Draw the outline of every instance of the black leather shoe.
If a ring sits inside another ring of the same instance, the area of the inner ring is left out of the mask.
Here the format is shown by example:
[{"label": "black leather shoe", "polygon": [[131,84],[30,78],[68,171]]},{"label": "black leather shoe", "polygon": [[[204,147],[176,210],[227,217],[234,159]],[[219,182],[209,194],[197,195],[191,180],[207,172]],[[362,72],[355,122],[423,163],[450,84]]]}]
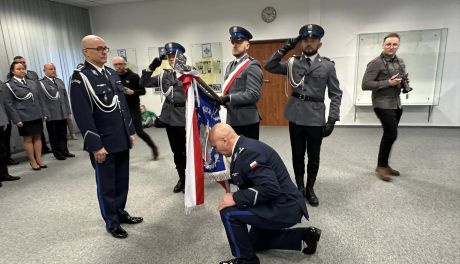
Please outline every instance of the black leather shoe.
[{"label": "black leather shoe", "polygon": [[143,222],[143,218],[141,217],[137,217],[127,216],[127,217],[120,220],[120,223],[131,224],[137,224]]},{"label": "black leather shoe", "polygon": [[225,261],[220,262],[219,264],[260,264],[260,261],[258,257],[256,256],[255,258],[251,259],[241,258],[237,258]]},{"label": "black leather shoe", "polygon": [[107,232],[109,232],[112,236],[116,238],[123,239],[127,237],[128,235],[128,234],[122,227],[118,226],[117,227],[109,228],[107,228]]},{"label": "black leather shoe", "polygon": [[46,165],[39,165],[41,169],[42,168],[48,168],[48,166]]},{"label": "black leather shoe", "polygon": [[4,176],[0,178],[0,181],[15,181],[20,179],[20,177],[14,176],[7,174],[9,175]]},{"label": "black leather shoe", "polygon": [[19,163],[19,162],[11,158],[9,158],[7,162],[7,165],[18,165]]},{"label": "black leather shoe", "polygon": [[299,228],[303,230],[302,239],[304,243],[305,243],[307,247],[302,250],[303,253],[309,255],[314,254],[316,251],[318,242],[320,238],[321,234],[321,230],[317,228],[313,227],[309,227],[305,228]]},{"label": "black leather shoe", "polygon": [[57,156],[56,159],[59,160],[65,160],[68,159],[64,156]]},{"label": "black leather shoe", "polygon": [[69,153],[67,153],[63,155],[66,157],[69,158],[75,157],[75,154]]},{"label": "black leather shoe", "polygon": [[173,190],[174,193],[178,193],[182,191],[183,193],[184,189],[184,186],[181,180],[179,180]]},{"label": "black leather shoe", "polygon": [[305,193],[306,198],[310,204],[311,206],[315,207],[319,205],[319,201],[312,187],[307,187]]}]

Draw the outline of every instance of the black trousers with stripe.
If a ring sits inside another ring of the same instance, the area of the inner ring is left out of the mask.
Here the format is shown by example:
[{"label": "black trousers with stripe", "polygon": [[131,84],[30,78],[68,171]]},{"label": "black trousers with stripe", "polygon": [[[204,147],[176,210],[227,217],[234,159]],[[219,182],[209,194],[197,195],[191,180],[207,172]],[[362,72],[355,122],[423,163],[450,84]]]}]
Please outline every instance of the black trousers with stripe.
[{"label": "black trousers with stripe", "polygon": [[116,227],[120,225],[120,220],[128,215],[124,209],[126,204],[129,185],[129,149],[121,152],[107,154],[105,161],[102,163],[97,163],[92,153],[90,153],[90,159],[96,175],[97,195],[102,216],[108,228]]},{"label": "black trousers with stripe", "polygon": [[[288,229],[296,223],[284,223],[273,221],[257,216],[250,210],[240,210],[235,206],[223,208],[220,212],[221,219],[224,225],[228,240],[231,249],[232,255],[238,258],[246,258],[251,259],[255,257],[255,252],[273,249],[298,250],[302,250],[302,230],[294,229]],[[252,226],[248,232],[248,225]]]}]

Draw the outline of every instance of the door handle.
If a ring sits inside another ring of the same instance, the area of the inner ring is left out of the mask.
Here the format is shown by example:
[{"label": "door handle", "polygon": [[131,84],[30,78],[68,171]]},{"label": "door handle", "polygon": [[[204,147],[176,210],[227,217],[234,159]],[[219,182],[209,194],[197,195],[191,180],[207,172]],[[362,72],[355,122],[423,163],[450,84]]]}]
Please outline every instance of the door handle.
[{"label": "door handle", "polygon": [[266,83],[270,83],[270,80],[268,80],[264,79],[263,82]]}]

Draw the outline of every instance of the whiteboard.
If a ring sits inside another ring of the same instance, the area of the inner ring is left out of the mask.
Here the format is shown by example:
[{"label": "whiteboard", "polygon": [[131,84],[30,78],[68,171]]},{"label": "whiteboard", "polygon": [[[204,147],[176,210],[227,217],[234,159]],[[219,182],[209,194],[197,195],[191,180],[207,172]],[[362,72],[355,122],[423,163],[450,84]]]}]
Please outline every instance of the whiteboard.
[{"label": "whiteboard", "polygon": [[[445,49],[447,37],[447,29],[431,29],[427,30],[421,30],[397,32],[400,36],[400,47],[397,53],[398,57],[403,59],[406,65],[406,70],[409,74],[410,86],[415,89],[407,94],[401,94],[401,103],[404,105],[438,105],[444,60]],[[368,63],[382,53],[382,45],[384,37],[390,32],[381,32],[379,33],[373,33],[359,34],[357,44],[357,56],[354,101],[354,105],[361,106],[372,105],[371,96],[371,91],[362,91],[362,79]]]}]

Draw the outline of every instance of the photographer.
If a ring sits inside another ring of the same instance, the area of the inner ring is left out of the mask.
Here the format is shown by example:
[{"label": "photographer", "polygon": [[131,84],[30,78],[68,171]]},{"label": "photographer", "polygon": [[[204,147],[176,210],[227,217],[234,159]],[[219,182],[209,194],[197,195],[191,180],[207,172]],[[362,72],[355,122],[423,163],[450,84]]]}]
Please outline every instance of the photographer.
[{"label": "photographer", "polygon": [[385,181],[391,181],[391,176],[399,176],[400,173],[390,167],[388,161],[392,146],[397,138],[397,129],[402,113],[402,109],[400,97],[401,91],[408,93],[411,89],[408,85],[407,74],[405,70],[405,65],[402,59],[397,57],[396,54],[400,45],[400,36],[396,33],[391,33],[384,37],[382,48],[383,52],[377,57],[368,63],[362,82],[362,89],[372,91],[372,103],[374,111],[382,124],[383,130],[383,135],[380,146],[376,171],[379,178]]}]

